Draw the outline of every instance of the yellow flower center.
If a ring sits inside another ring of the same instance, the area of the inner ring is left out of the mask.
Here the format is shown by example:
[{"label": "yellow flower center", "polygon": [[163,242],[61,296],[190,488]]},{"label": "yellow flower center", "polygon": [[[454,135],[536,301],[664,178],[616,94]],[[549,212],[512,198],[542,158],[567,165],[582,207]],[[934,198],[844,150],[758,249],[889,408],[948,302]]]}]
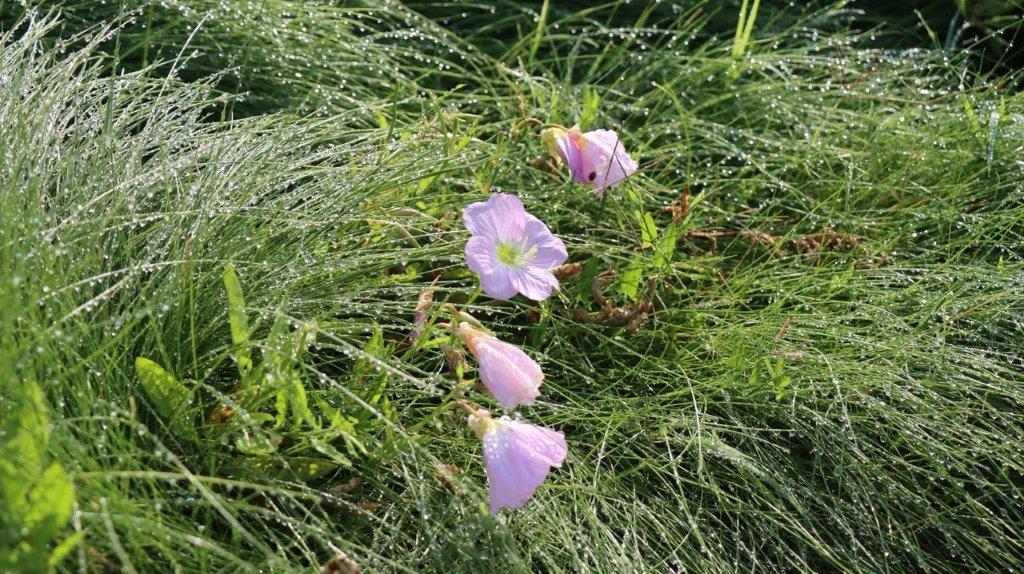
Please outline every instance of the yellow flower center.
[{"label": "yellow flower center", "polygon": [[477,437],[482,440],[487,434],[504,426],[500,421],[492,418],[486,411],[482,411],[479,415],[471,415],[468,419],[469,425]]},{"label": "yellow flower center", "polygon": [[525,243],[517,245],[518,244],[507,243],[499,241],[497,244],[496,255],[499,261],[503,264],[509,267],[521,267],[527,265],[536,253],[536,246],[525,250]]}]

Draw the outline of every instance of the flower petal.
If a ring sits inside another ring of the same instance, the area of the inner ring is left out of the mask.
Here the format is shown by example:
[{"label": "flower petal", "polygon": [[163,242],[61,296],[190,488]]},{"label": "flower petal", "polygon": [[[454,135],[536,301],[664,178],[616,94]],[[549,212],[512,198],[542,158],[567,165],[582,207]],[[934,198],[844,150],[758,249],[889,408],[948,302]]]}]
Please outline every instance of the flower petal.
[{"label": "flower petal", "polygon": [[463,223],[472,235],[488,237],[506,242],[518,242],[521,238],[523,228],[525,224],[526,212],[519,198],[510,194],[494,194],[486,201],[473,203],[463,209]]},{"label": "flower petal", "polygon": [[515,296],[517,290],[511,281],[508,269],[503,266],[497,266],[480,275],[480,283],[485,293],[490,297],[497,300],[508,300]]},{"label": "flower petal", "polygon": [[485,467],[490,489],[490,505],[492,514],[504,507],[520,507],[530,499],[539,485],[543,483],[552,466],[560,466],[566,455],[566,447],[563,433],[548,429],[503,418],[483,438]]},{"label": "flower petal", "polygon": [[544,460],[551,466],[560,467],[567,454],[567,447],[563,433],[548,428],[513,420],[508,420],[504,416],[502,420],[508,426],[508,430],[516,436],[519,443],[524,446],[529,448],[535,455]]},{"label": "flower petal", "polygon": [[553,235],[547,226],[533,215],[527,214],[524,229],[527,249],[536,248],[536,252],[530,262],[530,266],[548,269],[561,265],[567,258],[567,253],[564,243],[557,237]]},{"label": "flower petal", "polygon": [[480,276],[487,273],[499,265],[496,255],[496,246],[492,238],[484,236],[472,236],[467,243],[464,249],[468,267]]},{"label": "flower petal", "polygon": [[513,409],[522,404],[533,404],[540,393],[539,388],[544,377],[541,367],[519,348],[489,335],[481,335],[472,338],[467,345],[478,361],[481,381],[496,400],[505,408]]},{"label": "flower petal", "polygon": [[635,172],[638,166],[626,151],[616,132],[609,130],[595,130],[583,134],[584,143],[581,148],[583,169],[586,173],[586,180],[600,192],[605,188],[616,184]]},{"label": "flower petal", "polygon": [[497,300],[506,300],[514,297],[517,291],[510,281],[507,268],[497,260],[495,243],[493,239],[483,236],[472,236],[465,246],[465,253],[468,267],[479,276],[482,287],[487,295]]},{"label": "flower petal", "polygon": [[581,169],[581,158],[579,146],[576,140],[580,134],[578,127],[574,126],[570,131],[560,127],[547,128],[541,132],[541,137],[547,145],[550,153],[558,157],[569,167],[570,173],[574,180],[579,181]]},{"label": "flower petal", "polygon": [[583,176],[582,171],[582,157],[580,149],[576,142],[567,135],[556,140],[556,144],[562,157],[569,169],[571,175],[575,181],[580,182]]},{"label": "flower petal", "polygon": [[509,279],[516,290],[531,300],[540,301],[547,299],[553,290],[559,289],[559,283],[550,270],[534,267],[528,267],[521,269],[509,269],[508,274]]}]

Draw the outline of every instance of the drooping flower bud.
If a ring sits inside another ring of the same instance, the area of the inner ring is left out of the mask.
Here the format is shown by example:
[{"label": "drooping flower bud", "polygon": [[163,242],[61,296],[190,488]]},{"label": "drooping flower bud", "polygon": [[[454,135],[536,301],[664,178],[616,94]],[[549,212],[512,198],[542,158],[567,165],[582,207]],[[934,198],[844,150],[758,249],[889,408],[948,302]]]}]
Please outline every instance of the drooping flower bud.
[{"label": "drooping flower bud", "polygon": [[609,130],[595,130],[582,133],[577,125],[567,129],[556,127],[543,130],[541,136],[551,154],[566,163],[574,181],[592,186],[599,197],[603,195],[605,189],[615,185],[635,172],[639,166],[626,151],[616,132]]},{"label": "drooping flower bud", "polygon": [[531,405],[539,394],[539,387],[544,377],[541,367],[518,347],[501,341],[492,335],[479,330],[461,321],[456,327],[456,332],[462,339],[478,362],[481,381],[495,399],[505,408],[512,409],[521,404]]},{"label": "drooping flower bud", "polygon": [[552,467],[561,467],[567,453],[567,447],[563,433],[550,429],[504,417],[494,420],[486,410],[479,410],[468,417],[468,423],[482,442],[486,473],[490,492],[490,511],[495,514],[502,508],[518,508],[525,504],[544,481]]}]

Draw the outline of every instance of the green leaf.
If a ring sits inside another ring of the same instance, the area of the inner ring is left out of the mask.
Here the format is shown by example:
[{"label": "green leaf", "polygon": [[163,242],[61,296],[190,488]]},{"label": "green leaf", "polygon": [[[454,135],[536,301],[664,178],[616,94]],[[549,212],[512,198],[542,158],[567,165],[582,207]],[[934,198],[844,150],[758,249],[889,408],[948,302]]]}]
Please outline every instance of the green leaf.
[{"label": "green leaf", "polygon": [[422,192],[429,188],[432,183],[436,180],[437,176],[436,175],[432,176],[429,176],[421,179],[418,184],[417,192]]},{"label": "green leaf", "polygon": [[278,371],[275,375],[280,378],[281,387],[278,397],[279,407],[282,394],[292,414],[292,428],[298,430],[304,422],[309,424],[314,429],[319,428],[319,422],[309,407],[309,403],[303,382],[295,367],[298,360],[297,353],[298,349],[291,345],[292,337],[286,333],[287,325],[280,317],[275,324],[278,340],[273,347]]},{"label": "green leaf", "polygon": [[782,376],[775,381],[775,385],[776,391],[775,400],[780,401],[785,395],[785,391],[792,383],[791,377],[787,376]]},{"label": "green leaf", "polygon": [[299,430],[303,423],[307,423],[314,429],[320,427],[317,418],[309,408],[307,396],[302,381],[297,377],[293,377],[277,394],[276,406],[278,413],[275,425],[278,429],[285,423],[288,411],[291,411],[291,430]]},{"label": "green leaf", "polygon": [[977,136],[981,137],[983,133],[981,124],[975,112],[973,105],[964,92],[959,92],[958,97],[964,110],[968,120]]},{"label": "green leaf", "polygon": [[225,265],[225,271],[223,275],[223,280],[228,299],[230,328],[233,347],[232,354],[243,382],[249,378],[253,365],[251,354],[250,331],[248,319],[245,309],[245,303],[242,290],[234,266],[229,263]]},{"label": "green leaf", "polygon": [[366,449],[362,442],[358,438],[355,424],[356,420],[351,417],[347,417],[335,411],[331,418],[331,425],[329,429],[332,435],[342,438],[350,455],[355,456],[368,454]]},{"label": "green leaf", "polygon": [[64,527],[71,517],[75,500],[74,487],[60,463],[47,464],[47,448],[50,430],[46,400],[40,387],[32,379],[20,383],[10,399],[14,407],[6,421],[0,422],[0,478],[0,549],[0,571],[35,572],[47,571],[46,561],[51,541]]},{"label": "green leaf", "polygon": [[331,461],[317,458],[307,457],[290,457],[281,459],[282,465],[279,467],[270,467],[271,475],[277,478],[306,481],[314,479],[338,468],[338,464]]},{"label": "green leaf", "polygon": [[[385,353],[385,348],[382,328],[374,322],[373,327],[373,331],[370,338],[364,345],[362,350],[366,355],[377,358],[381,358]],[[352,371],[353,375],[358,378],[359,377],[372,376],[375,372],[375,362],[365,356],[360,356],[356,361]]]},{"label": "green leaf", "polygon": [[17,406],[11,411],[12,415],[0,429],[6,438],[6,442],[0,442],[0,504],[13,514],[18,515],[24,507],[27,494],[32,485],[43,473],[46,466],[50,423],[45,398],[41,389],[35,381],[27,380],[22,385],[15,399]]},{"label": "green leaf", "polygon": [[626,191],[626,197],[628,200],[629,205],[633,208],[638,208],[642,207],[643,203],[643,199],[633,186],[629,186]]},{"label": "green leaf", "polygon": [[658,269],[666,270],[670,267],[675,250],[678,235],[675,233],[665,233],[659,239],[655,249],[654,264]]},{"label": "green leaf", "polygon": [[600,269],[600,264],[597,257],[590,257],[583,266],[576,286],[578,300],[585,301],[589,299],[591,295],[591,289]]},{"label": "green leaf", "polygon": [[256,458],[245,456],[237,457],[226,463],[224,469],[228,475],[236,477],[263,481],[270,479],[293,481],[306,481],[314,479],[340,467],[335,463],[325,459],[309,457],[290,457]]},{"label": "green leaf", "polygon": [[60,463],[52,463],[29,493],[26,511],[21,518],[23,531],[27,531],[27,538],[33,546],[40,547],[48,544],[60,531],[71,517],[75,499],[74,487]]},{"label": "green leaf", "polygon": [[653,248],[658,236],[658,229],[654,220],[650,213],[637,211],[633,213],[638,222],[640,228],[642,245],[646,248]]},{"label": "green leaf", "polygon": [[750,472],[758,476],[763,476],[764,472],[757,466],[752,458],[739,450],[727,444],[715,435],[698,437],[697,440],[704,451],[719,458],[727,461],[739,468]]},{"label": "green leaf", "polygon": [[752,389],[758,385],[760,378],[760,371],[761,367],[759,363],[754,363],[753,367],[750,374],[747,383]]},{"label": "green leaf", "polygon": [[315,343],[320,327],[315,321],[307,321],[303,323],[294,331],[293,336],[295,353],[298,354],[304,353],[309,347]]},{"label": "green leaf", "polygon": [[148,397],[153,403],[161,417],[166,421],[170,429],[177,435],[189,438],[195,438],[195,429],[192,417],[192,404],[195,390],[187,387],[156,363],[144,357],[136,357],[135,366],[136,373]]},{"label": "green leaf", "polygon": [[328,459],[342,467],[350,468],[353,465],[351,459],[339,451],[329,443],[316,437],[309,437],[310,445],[318,452],[326,456]]},{"label": "green leaf", "polygon": [[361,398],[372,405],[380,404],[382,400],[386,400],[384,396],[390,380],[390,375],[388,371],[376,368],[377,362],[371,359],[371,357],[381,360],[393,353],[392,347],[384,342],[383,330],[379,325],[374,324],[372,335],[362,348],[364,355],[357,360],[352,370],[352,377],[354,382],[361,394]]},{"label": "green leaf", "polygon": [[277,451],[277,445],[271,435],[261,429],[244,429],[241,436],[236,439],[235,444],[236,449],[243,454],[261,457],[270,455]]},{"label": "green leaf", "polygon": [[300,345],[295,344],[297,335],[289,334],[287,322],[279,315],[275,322],[267,339],[265,357],[262,367],[271,390],[275,393],[275,406],[277,413],[275,421],[275,428],[282,428],[286,423],[291,412],[291,428],[297,431],[305,422],[315,429],[319,427],[317,419],[309,408],[307,397],[303,383],[295,367]]},{"label": "green leaf", "polygon": [[[344,441],[349,455],[355,457],[367,454],[367,450],[358,437],[357,425],[375,426],[379,420],[375,417],[368,420],[362,420],[342,414],[339,409],[335,408],[322,399],[318,397],[315,403],[326,416],[330,422],[324,435],[329,441],[341,437]],[[380,409],[387,416],[393,411],[386,399],[382,403]]]},{"label": "green leaf", "polygon": [[79,531],[66,538],[56,546],[50,555],[47,561],[49,567],[54,568],[66,557],[68,553],[72,550],[84,539],[85,531]]},{"label": "green leaf", "polygon": [[640,255],[637,254],[623,273],[619,285],[619,291],[625,296],[631,300],[636,302],[638,295],[639,285],[643,275],[644,266]]},{"label": "green leaf", "polygon": [[595,118],[600,102],[600,96],[597,91],[592,87],[588,86],[584,88],[582,98],[582,106],[579,123],[582,130],[590,126]]}]

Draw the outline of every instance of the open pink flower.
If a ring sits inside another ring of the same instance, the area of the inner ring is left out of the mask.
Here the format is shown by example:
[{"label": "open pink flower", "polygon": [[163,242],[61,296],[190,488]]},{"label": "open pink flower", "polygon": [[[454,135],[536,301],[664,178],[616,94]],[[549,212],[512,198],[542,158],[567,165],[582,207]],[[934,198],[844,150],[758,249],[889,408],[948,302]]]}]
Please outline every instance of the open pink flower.
[{"label": "open pink flower", "polygon": [[463,210],[464,224],[472,235],[465,248],[468,267],[479,275],[483,289],[492,298],[503,300],[510,299],[518,292],[533,300],[544,300],[560,285],[550,270],[566,261],[567,253],[563,242],[551,233],[544,223],[526,212],[518,197],[507,194],[494,194],[487,201],[472,203]]},{"label": "open pink flower", "polygon": [[551,153],[566,163],[570,170],[573,180],[577,182],[592,185],[599,197],[603,195],[605,188],[613,186],[635,172],[638,166],[625,150],[616,132],[609,130],[596,130],[582,133],[577,125],[569,129],[557,127],[543,130],[541,134]]},{"label": "open pink flower", "polygon": [[486,475],[489,483],[491,513],[496,514],[502,507],[517,508],[525,504],[543,482],[552,467],[560,467],[567,454],[567,447],[563,433],[546,428],[518,421],[505,417],[494,420],[486,410],[479,410],[468,418],[469,425],[482,441]]},{"label": "open pink flower", "polygon": [[538,364],[519,348],[511,344],[503,342],[491,335],[477,329],[464,322],[460,322],[455,330],[478,361],[481,381],[499,404],[508,409],[513,409],[521,404],[532,405],[539,394],[539,389],[544,375]]}]

